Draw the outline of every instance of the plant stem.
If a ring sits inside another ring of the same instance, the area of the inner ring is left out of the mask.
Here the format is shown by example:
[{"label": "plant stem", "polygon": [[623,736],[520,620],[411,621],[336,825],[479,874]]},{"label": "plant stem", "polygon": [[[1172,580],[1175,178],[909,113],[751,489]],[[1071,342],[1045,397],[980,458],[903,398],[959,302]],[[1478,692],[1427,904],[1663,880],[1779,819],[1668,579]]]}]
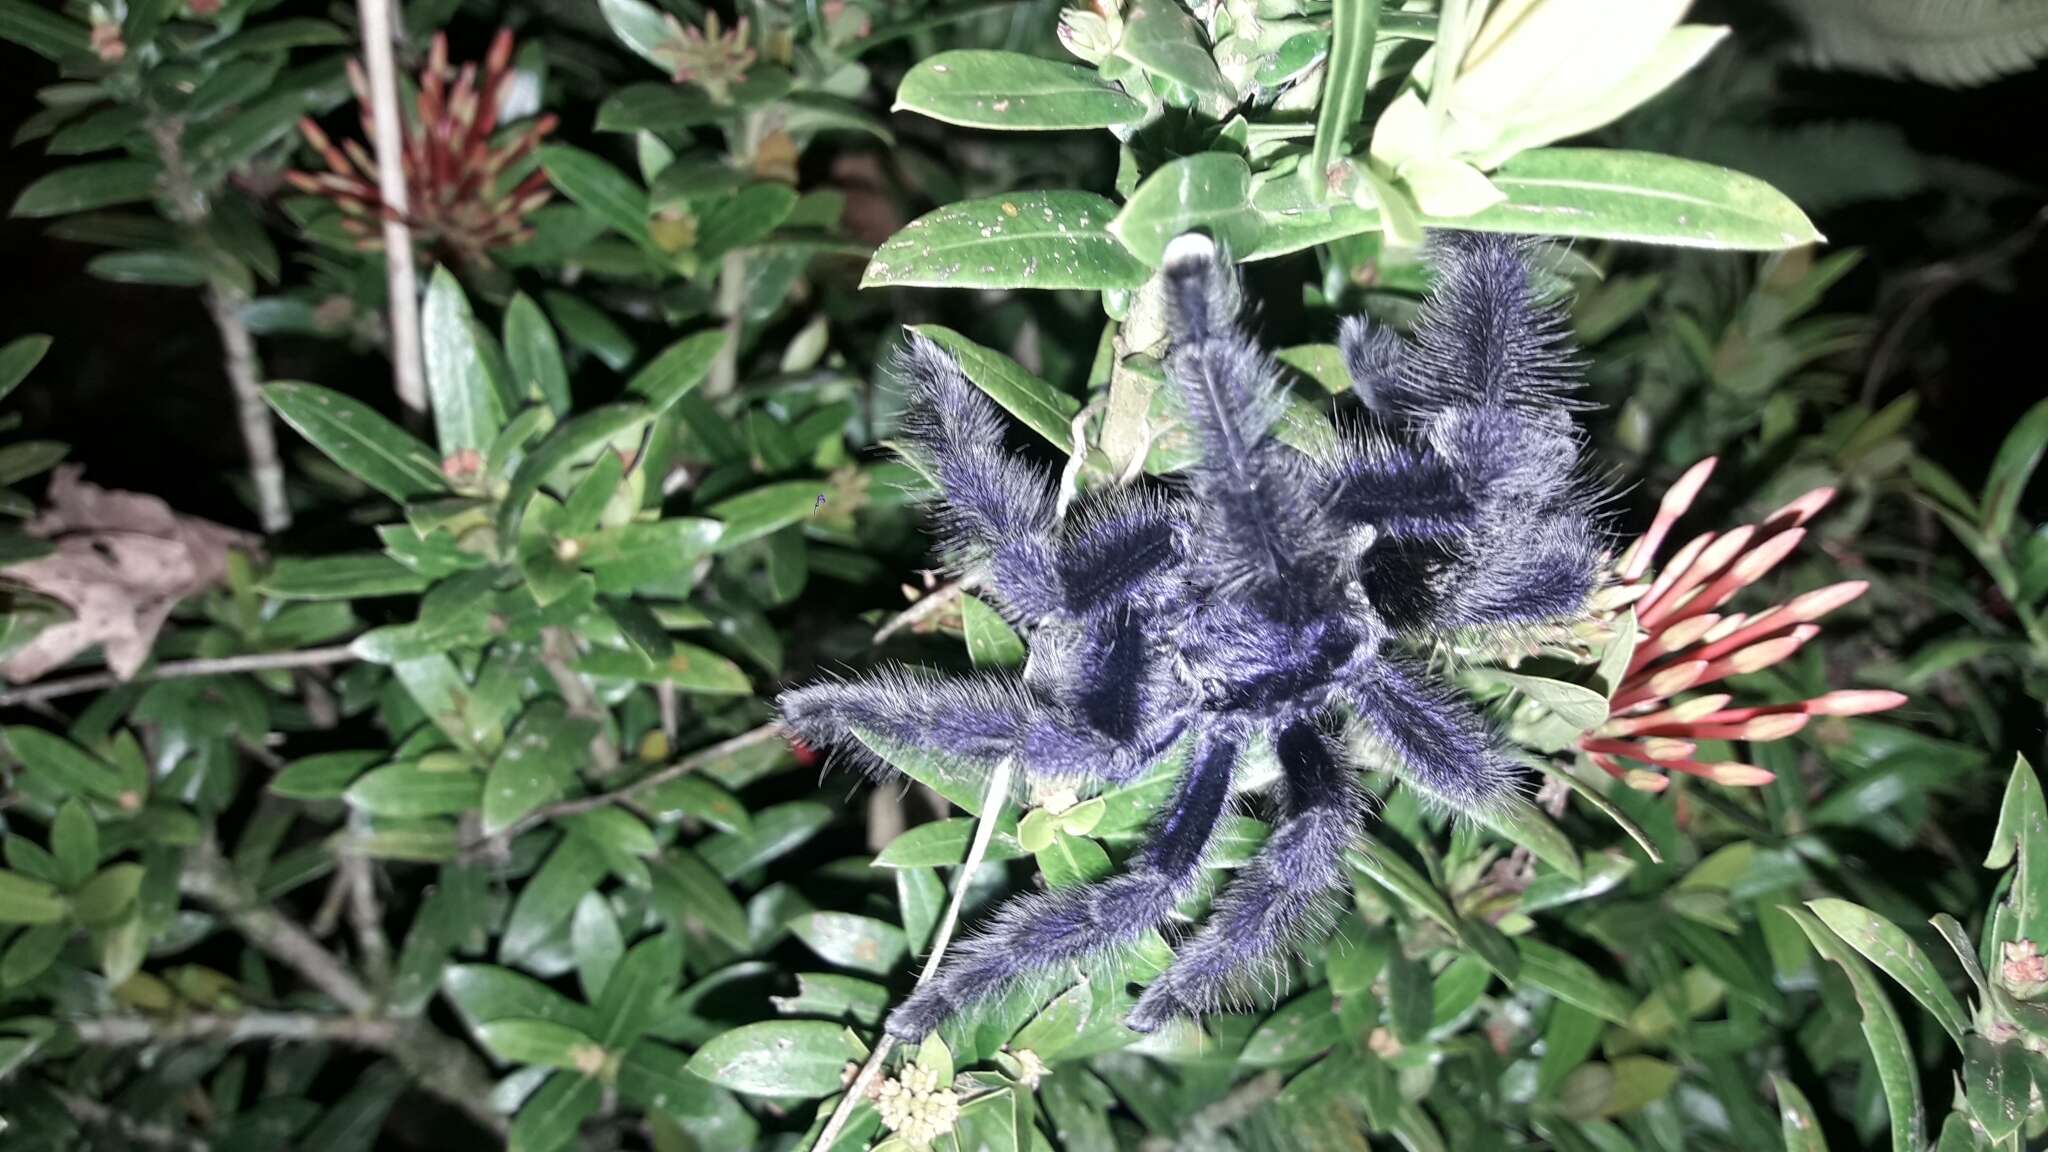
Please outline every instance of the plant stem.
[{"label": "plant stem", "polygon": [[185,893],[217,910],[249,942],[287,967],[350,1013],[397,1029],[382,1050],[398,1062],[422,1089],[455,1105],[480,1125],[499,1135],[509,1130],[506,1118],[491,1109],[489,1099],[493,1082],[488,1070],[468,1046],[442,1033],[424,1020],[401,1021],[375,1016],[376,998],[363,981],[300,925],[261,902],[210,841],[190,852],[179,884]]},{"label": "plant stem", "polygon": [[98,1101],[68,1090],[51,1087],[53,1093],[73,1119],[84,1125],[106,1129],[128,1142],[128,1146],[172,1150],[176,1152],[207,1152],[210,1146],[202,1139],[186,1136],[167,1126],[140,1122]]},{"label": "plant stem", "polygon": [[337,1043],[373,1049],[389,1048],[405,1030],[400,1021],[297,1013],[248,1013],[198,1015],[162,1020],[139,1016],[118,1016],[69,1022],[85,1044],[116,1047],[203,1042],[234,1044],[269,1040]]},{"label": "plant stem", "polygon": [[570,665],[576,654],[575,639],[561,628],[549,628],[542,631],[540,660],[562,698],[570,715],[591,720],[599,726],[590,743],[592,770],[598,776],[608,775],[618,767],[619,753],[611,737],[604,729],[610,713]]},{"label": "plant stem", "polygon": [[123,684],[277,669],[317,667],[349,662],[358,659],[348,645],[276,653],[262,653],[229,657],[166,662],[141,671],[129,681],[124,681],[111,672],[94,673],[36,684],[0,692],[0,707],[27,705],[76,694],[102,690]]},{"label": "plant stem", "polygon": [[375,136],[372,142],[377,168],[379,195],[384,207],[382,224],[395,389],[402,405],[412,414],[423,415],[428,407],[422,357],[418,276],[408,224],[408,195],[403,156],[403,133],[393,41],[393,15],[399,0],[358,0],[357,4]]},{"label": "plant stem", "polygon": [[206,231],[210,211],[205,193],[198,187],[182,154],[183,125],[180,121],[151,117],[148,127],[158,149],[172,216],[215,270],[209,273],[205,294],[207,307],[224,349],[224,369],[235,399],[238,422],[249,464],[261,528],[269,535],[290,528],[291,516],[272,418],[261,391],[262,372],[253,337],[241,315],[248,298],[243,288],[218,269],[225,258]]}]

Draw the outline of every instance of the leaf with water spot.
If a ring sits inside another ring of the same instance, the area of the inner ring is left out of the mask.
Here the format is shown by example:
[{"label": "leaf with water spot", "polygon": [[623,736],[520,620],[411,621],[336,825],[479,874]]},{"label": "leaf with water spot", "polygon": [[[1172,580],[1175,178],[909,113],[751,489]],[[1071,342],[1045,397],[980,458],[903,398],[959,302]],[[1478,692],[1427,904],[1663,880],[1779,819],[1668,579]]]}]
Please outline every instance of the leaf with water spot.
[{"label": "leaf with water spot", "polygon": [[948,51],[918,62],[898,85],[895,109],[918,112],[943,122],[968,127],[1015,131],[1104,128],[1139,121],[1145,114],[1145,105],[1102,78],[1094,69],[1017,53],[996,51]]},{"label": "leaf with water spot", "polygon": [[1118,209],[1114,203],[1092,193],[1068,190],[1022,191],[953,203],[919,217],[890,237],[875,252],[862,276],[861,288],[903,286],[1000,289],[1135,289],[1146,279],[1147,268],[1108,231]]}]

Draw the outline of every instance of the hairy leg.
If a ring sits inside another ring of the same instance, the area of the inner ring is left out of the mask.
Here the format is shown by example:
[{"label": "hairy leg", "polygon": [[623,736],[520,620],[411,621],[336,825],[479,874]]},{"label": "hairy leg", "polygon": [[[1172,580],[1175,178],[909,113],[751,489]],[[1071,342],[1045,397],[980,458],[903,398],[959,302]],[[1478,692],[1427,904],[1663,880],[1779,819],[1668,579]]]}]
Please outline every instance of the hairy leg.
[{"label": "hairy leg", "polygon": [[1014,899],[998,911],[985,929],[962,943],[937,973],[889,1016],[887,1032],[900,1040],[917,1041],[957,1011],[999,993],[1024,978],[1080,962],[1136,940],[1165,920],[1195,884],[1206,847],[1225,803],[1241,743],[1236,735],[1205,734],[1149,844],[1125,873],[1094,884]]},{"label": "hairy leg", "polygon": [[1458,694],[1410,662],[1385,655],[1370,667],[1368,678],[1351,686],[1347,698],[1372,737],[1398,762],[1403,779],[1455,809],[1466,812],[1499,805],[1517,790],[1520,770],[1505,754],[1482,716]]},{"label": "hairy leg", "polygon": [[1358,834],[1364,815],[1364,799],[1352,771],[1311,721],[1301,721],[1280,732],[1275,748],[1283,771],[1282,817],[1256,859],[1238,874],[1210,914],[1206,928],[1180,949],[1174,964],[1145,990],[1126,1022],[1133,1029],[1145,1033],[1176,1017],[1211,1013],[1268,978],[1276,983],[1284,954],[1301,939],[1313,933],[1331,908],[1331,894],[1343,885],[1342,855]]},{"label": "hairy leg", "polygon": [[1170,504],[1133,497],[1098,499],[1068,527],[1058,523],[1051,477],[1005,448],[1006,421],[994,403],[967,379],[944,349],[922,337],[912,336],[897,367],[911,393],[902,432],[905,456],[937,485],[942,498],[937,511],[944,555],[955,568],[986,571],[998,599],[1018,619],[1030,624],[1054,616],[1082,617],[1148,593],[1181,561],[1180,532]]}]

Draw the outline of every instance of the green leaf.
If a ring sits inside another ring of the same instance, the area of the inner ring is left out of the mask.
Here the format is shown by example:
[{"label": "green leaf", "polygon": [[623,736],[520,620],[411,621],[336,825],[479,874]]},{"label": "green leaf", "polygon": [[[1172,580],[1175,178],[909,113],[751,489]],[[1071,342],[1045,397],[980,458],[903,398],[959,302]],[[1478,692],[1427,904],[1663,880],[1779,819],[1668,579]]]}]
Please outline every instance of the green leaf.
[{"label": "green leaf", "polygon": [[1458,916],[1442,895],[1423,875],[1391,849],[1367,836],[1350,855],[1351,862],[1379,884],[1446,928],[1455,931],[1458,923]]},{"label": "green leaf", "polygon": [[537,872],[528,881],[517,897],[499,943],[500,961],[513,964],[529,956],[552,936],[556,929],[569,920],[580,900],[600,883],[609,870],[603,854],[581,837],[564,837]]},{"label": "green leaf", "polygon": [[345,470],[399,503],[446,491],[439,468],[439,460],[431,449],[362,403],[330,390],[305,383],[283,382],[265,385],[264,396],[281,418]]},{"label": "green leaf", "polygon": [[1206,231],[1227,254],[1247,255],[1259,246],[1263,228],[1261,217],[1251,206],[1251,171],[1243,159],[1227,152],[1203,152],[1176,160],[1157,169],[1134,191],[1109,227],[1109,232],[1143,263],[1157,268],[1162,262],[1165,248],[1175,237],[1191,231]]},{"label": "green leaf", "polygon": [[85,26],[27,0],[0,0],[0,38],[19,44],[53,61],[61,61],[68,57],[89,53],[88,31]]},{"label": "green leaf", "polygon": [[1140,0],[1125,10],[1123,32],[1117,52],[1186,94],[1187,99],[1168,99],[1185,107],[1191,102],[1216,121],[1225,118],[1237,102],[1237,95],[1221,73],[1193,18],[1174,0]]},{"label": "green leaf", "polygon": [[708,838],[699,847],[703,860],[727,881],[734,880],[784,855],[805,843],[833,818],[833,810],[825,805],[809,801],[794,801],[759,810],[754,815],[751,829],[745,833],[724,833]]},{"label": "green leaf", "polygon": [[1624,988],[1601,976],[1588,965],[1568,953],[1533,938],[1522,938],[1516,942],[1521,958],[1520,979],[1567,1003],[1574,1005],[1615,1024],[1626,1026],[1634,1005],[1631,994]]},{"label": "green leaf", "polygon": [[1893,1152],[1916,1152],[1923,1146],[1925,1115],[1915,1060],[1901,1021],[1874,974],[1861,958],[1810,911],[1791,905],[1779,905],[1779,910],[1794,920],[1823,957],[1841,966],[1850,982],[1862,1014],[1862,1030],[1869,1045],[1887,1103]]},{"label": "green leaf", "polygon": [[711,329],[682,339],[663,351],[628,383],[626,392],[645,401],[655,416],[666,412],[676,401],[702,383],[726,342],[724,329]]},{"label": "green leaf", "polygon": [[2000,814],[1984,865],[1989,868],[2002,868],[2017,858],[2018,866],[2010,898],[2017,917],[2014,935],[2039,942],[2048,941],[2048,804],[2032,766],[2023,755],[2017,758],[2001,803]]},{"label": "green leaf", "polygon": [[659,821],[685,815],[701,821],[720,831],[745,832],[751,828],[751,816],[744,803],[729,791],[711,780],[694,774],[679,777],[636,791],[635,802],[638,808]]},{"label": "green leaf", "polygon": [[1785,1152],[1828,1152],[1827,1144],[1818,1119],[1810,1103],[1793,1083],[1774,1071],[1771,1076],[1779,1108]]},{"label": "green leaf", "polygon": [[599,8],[606,23],[620,42],[637,55],[666,72],[673,67],[672,62],[664,59],[664,49],[672,45],[673,38],[667,21],[660,10],[640,0],[599,0]]},{"label": "green leaf", "polygon": [[1965,1057],[1963,1078],[1971,1114],[1994,1145],[2013,1138],[2029,1117],[2032,1079],[2027,1064],[2027,1051],[2016,1042],[1995,1043],[1981,1034],[1973,1034],[1962,1044]]},{"label": "green leaf", "polygon": [[83,801],[74,797],[59,808],[50,830],[50,846],[58,867],[58,883],[66,890],[75,889],[91,877],[99,864],[100,842],[97,824]]},{"label": "green leaf", "polygon": [[1343,1037],[1342,1026],[1333,1006],[1331,990],[1326,985],[1308,991],[1285,1004],[1260,1024],[1247,1040],[1238,1057],[1239,1063],[1251,1067],[1285,1067],[1316,1056],[1335,1046]]},{"label": "green leaf", "polygon": [[1985,486],[1984,512],[1980,524],[1985,537],[2001,542],[2010,530],[2020,498],[2048,448],[2048,401],[2040,401],[2029,409],[2003,441],[1993,461]]},{"label": "green leaf", "polygon": [[353,807],[376,816],[405,819],[439,815],[459,814],[482,803],[483,777],[465,769],[436,771],[422,768],[419,761],[405,761],[372,770],[354,782],[344,793],[344,799]]},{"label": "green leaf", "polygon": [[3,729],[7,744],[28,771],[64,795],[86,795],[118,803],[129,790],[118,773],[103,761],[56,735],[33,727],[14,726]]},{"label": "green leaf", "polygon": [[902,929],[872,918],[849,913],[821,911],[804,914],[789,921],[791,931],[822,958],[835,965],[877,975],[888,975],[907,952],[907,937]]},{"label": "green leaf", "polygon": [[432,583],[429,578],[384,554],[364,552],[313,556],[280,556],[255,586],[257,592],[283,600],[327,601],[423,593]]},{"label": "green leaf", "polygon": [[586,1060],[591,1050],[600,1047],[592,1037],[581,1031],[549,1020],[512,1018],[487,1022],[474,1029],[477,1041],[497,1059],[510,1063],[533,1064],[573,1070]]},{"label": "green leaf", "polygon": [[214,274],[215,265],[199,252],[175,249],[129,251],[101,254],[90,259],[85,267],[88,274],[111,283],[177,287],[196,287],[206,284]]},{"label": "green leaf", "polygon": [[550,179],[567,197],[592,213],[614,231],[652,252],[658,253],[647,232],[648,202],[646,191],[605,161],[589,153],[563,145],[550,145],[539,150],[539,160]]},{"label": "green leaf", "polygon": [[1528,849],[1536,857],[1570,878],[1577,879],[1582,875],[1582,864],[1569,838],[1538,807],[1516,795],[1499,806],[1480,806],[1467,813],[1473,820],[1513,843]]},{"label": "green leaf", "polygon": [[609,1050],[620,1050],[637,1040],[655,1019],[659,1008],[673,995],[683,966],[683,937],[676,931],[664,931],[632,947],[613,971],[596,1006],[597,1038]]},{"label": "green leaf", "polygon": [[458,281],[445,264],[434,270],[422,309],[422,338],[425,370],[442,459],[469,449],[481,457],[489,448],[503,424],[504,414],[480,351],[473,313]]},{"label": "green leaf", "polygon": [[967,127],[1014,131],[1106,128],[1142,120],[1146,107],[1088,68],[1011,52],[989,51],[948,51],[923,59],[913,66],[898,85],[894,110],[911,110],[944,122]]},{"label": "green leaf", "polygon": [[690,1061],[689,1070],[717,1085],[747,1094],[776,1097],[819,1098],[840,1091],[845,1064],[865,1058],[866,1048],[852,1031],[842,1025],[824,1021],[771,1021],[742,1026],[720,1035],[701,1047]]},{"label": "green leaf", "polygon": [[11,210],[13,216],[36,218],[62,215],[152,199],[156,191],[158,168],[153,162],[134,160],[111,160],[61,168],[33,182],[20,193]]},{"label": "green leaf", "polygon": [[51,884],[12,871],[0,870],[0,924],[51,924],[63,920],[68,912],[68,905]]},{"label": "green leaf", "polygon": [[559,417],[567,414],[572,406],[569,382],[559,343],[553,329],[537,303],[523,292],[514,296],[505,313],[503,339],[508,363],[514,375],[515,392],[523,396],[536,395]]},{"label": "green leaf", "polygon": [[1144,282],[1148,269],[1108,231],[1117,211],[1115,203],[1088,192],[1051,190],[1015,192],[1000,196],[956,202],[927,213],[894,234],[876,250],[861,278],[861,288],[903,286],[1024,289],[1134,289]]},{"label": "green leaf", "polygon": [[506,1152],[558,1152],[572,1145],[581,1126],[604,1102],[604,1085],[593,1077],[563,1073],[552,1076],[522,1107],[507,1137]]},{"label": "green leaf", "polygon": [[509,1019],[535,1019],[553,1022],[586,1033],[591,1027],[588,1009],[532,977],[500,966],[484,964],[452,964],[441,979],[442,990],[469,1026]]},{"label": "green leaf", "polygon": [[1823,238],[1796,205],[1762,181],[1730,170],[1670,156],[1621,150],[1554,148],[1523,152],[1490,176],[1507,200],[1473,215],[1431,223],[1477,231],[1498,231],[1730,250],[1779,250],[1819,242]]},{"label": "green leaf", "polygon": [[600,998],[609,979],[625,952],[623,933],[607,899],[599,892],[586,893],[579,903],[571,919],[570,948],[575,959],[579,983],[586,1000],[595,1001]]},{"label": "green leaf", "polygon": [[1314,142],[1302,170],[1312,196],[1323,197],[1329,169],[1345,154],[1348,136],[1358,123],[1363,109],[1366,89],[1371,72],[1382,0],[1336,0],[1332,10],[1332,35],[1318,103]]},{"label": "green leaf", "polygon": [[132,907],[141,889],[145,873],[142,864],[128,862],[114,864],[102,870],[83,885],[73,897],[73,909],[80,920],[90,926],[100,927],[112,924]]},{"label": "green leaf", "polygon": [[707,92],[693,86],[664,83],[632,84],[612,93],[599,105],[594,126],[601,132],[637,132],[672,133],[691,127],[715,124],[735,116],[738,111],[734,106],[713,101]]},{"label": "green leaf", "polygon": [[0,400],[10,395],[43,358],[52,343],[52,338],[46,335],[32,334],[17,338],[0,347]]},{"label": "green leaf", "polygon": [[594,720],[571,716],[558,700],[538,701],[523,715],[502,746],[485,779],[482,800],[482,827],[485,835],[494,835],[511,826],[536,808],[559,797],[574,780],[598,727]]},{"label": "green leaf", "polygon": [[[55,962],[72,935],[73,926],[60,922],[34,925],[17,934],[0,955],[0,989],[20,987],[44,972]],[[0,922],[5,920],[4,879],[0,879]]]},{"label": "green leaf", "polygon": [[984,347],[949,329],[936,324],[914,325],[911,330],[933,341],[950,354],[967,378],[1002,407],[1065,453],[1072,441],[1071,422],[1082,406],[1079,401],[1041,380],[1006,355]]},{"label": "green leaf", "polygon": [[1925,953],[1895,924],[1867,908],[1845,900],[1831,898],[1808,901],[1806,906],[1839,936],[1913,995],[1960,1046],[1969,1027],[1968,1017]]},{"label": "green leaf", "polygon": [[947,901],[946,886],[935,871],[927,867],[908,867],[897,870],[896,880],[899,914],[909,948],[913,954],[923,954],[930,942]]},{"label": "green leaf", "polygon": [[[876,856],[873,866],[887,868],[945,867],[964,863],[976,823],[972,817],[953,817],[927,822],[900,834]],[[1026,853],[1015,837],[998,832],[991,841],[984,859],[998,861],[1020,858]]]},{"label": "green leaf", "polygon": [[700,261],[715,261],[727,252],[756,245],[790,217],[800,199],[796,190],[785,184],[770,181],[753,183],[736,194],[711,203],[699,213],[695,251]]},{"label": "green leaf", "polygon": [[572,293],[552,290],[543,293],[543,301],[556,326],[572,345],[589,352],[614,371],[624,371],[636,356],[636,347],[630,336],[605,312]]},{"label": "green leaf", "polygon": [[673,847],[660,858],[650,863],[654,902],[658,910],[679,924],[688,923],[700,925],[732,947],[745,948],[751,942],[746,912],[717,873],[700,857],[686,849]]},{"label": "green leaf", "polygon": [[1024,644],[1017,634],[994,609],[972,593],[961,597],[964,637],[971,662],[978,668],[1007,668],[1022,665],[1026,655]]},{"label": "green leaf", "polygon": [[557,427],[522,460],[509,483],[500,512],[498,529],[501,540],[515,540],[529,501],[560,470],[594,455],[602,446],[647,424],[653,415],[643,403],[626,403],[601,406],[580,414]]},{"label": "green leaf", "polygon": [[825,481],[798,480],[765,485],[722,500],[705,510],[705,514],[723,524],[716,551],[727,552],[807,520],[819,507],[819,500],[825,489]]},{"label": "green leaf", "polygon": [[657,684],[670,684],[693,694],[719,696],[745,696],[752,692],[751,683],[742,669],[726,657],[695,645],[675,642],[664,659],[656,661],[636,650],[595,648],[580,655],[571,665],[575,670],[592,676]]}]

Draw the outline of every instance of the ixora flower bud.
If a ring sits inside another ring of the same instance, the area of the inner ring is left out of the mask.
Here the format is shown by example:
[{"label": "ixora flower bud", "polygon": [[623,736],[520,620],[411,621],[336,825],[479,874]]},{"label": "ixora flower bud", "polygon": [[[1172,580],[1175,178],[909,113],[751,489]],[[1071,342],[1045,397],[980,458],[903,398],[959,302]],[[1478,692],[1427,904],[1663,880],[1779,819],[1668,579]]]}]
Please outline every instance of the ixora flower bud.
[{"label": "ixora flower bud", "polygon": [[1610,719],[1580,738],[1579,747],[1597,767],[1639,791],[1663,791],[1673,770],[1734,787],[1770,783],[1774,774],[1757,766],[1733,762],[1703,763],[1694,757],[1702,740],[1770,742],[1801,731],[1813,717],[1855,715],[1893,709],[1907,701],[1901,693],[1878,690],[1840,690],[1798,702],[1731,708],[1732,694],[1711,693],[1680,701],[1672,698],[1732,676],[1758,671],[1788,658],[1821,632],[1816,620],[1860,597],[1868,586],[1860,580],[1836,583],[1749,613],[1722,610],[1734,596],[1780,564],[1805,537],[1804,525],[1833,499],[1833,488],[1818,488],[1795,499],[1757,524],[1700,536],[1683,545],[1659,572],[1652,563],[1674,524],[1691,507],[1717,462],[1710,457],[1693,466],[1667,492],[1649,531],[1614,562],[1615,583],[1600,595],[1595,611],[1612,621],[1633,607],[1637,623],[1637,645],[1613,698]]},{"label": "ixora flower bud", "polygon": [[672,15],[664,17],[669,36],[653,50],[656,58],[670,69],[673,82],[694,84],[705,91],[715,103],[730,103],[732,89],[744,81],[757,56],[749,42],[749,21],[742,16],[729,31],[723,31],[717,14],[709,13],[702,28],[684,26]]},{"label": "ixora flower bud", "polygon": [[[510,81],[514,41],[509,30],[499,31],[480,70],[476,63],[450,66],[445,35],[436,35],[419,82],[415,116],[405,119],[401,151],[406,175],[405,221],[421,246],[442,248],[473,261],[485,260],[490,250],[517,244],[532,235],[525,218],[552,197],[546,174],[537,171],[506,188],[504,174],[537,147],[557,126],[554,115],[538,117],[505,139],[493,141]],[[363,144],[348,139],[338,148],[312,119],[301,120],[301,134],[327,165],[324,172],[287,171],[286,180],[300,191],[331,200],[343,211],[341,225],[365,250],[382,247],[381,222],[389,211],[378,188],[376,162]],[[350,77],[357,96],[364,140],[375,141],[368,87],[358,64],[350,62]]]}]

